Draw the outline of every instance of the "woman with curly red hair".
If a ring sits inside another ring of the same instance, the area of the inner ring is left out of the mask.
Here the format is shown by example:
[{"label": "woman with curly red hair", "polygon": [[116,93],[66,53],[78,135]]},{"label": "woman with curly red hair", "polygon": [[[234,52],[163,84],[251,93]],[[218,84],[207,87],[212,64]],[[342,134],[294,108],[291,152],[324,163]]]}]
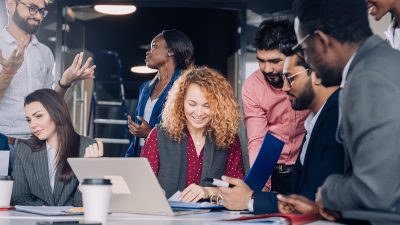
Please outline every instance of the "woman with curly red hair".
[{"label": "woman with curly red hair", "polygon": [[182,191],[180,199],[186,202],[196,202],[202,199],[206,199],[218,192],[217,188],[211,186],[204,181],[204,177],[220,178],[223,174],[243,179],[244,173],[240,142],[237,135],[239,127],[239,107],[229,82],[215,70],[205,67],[188,70],[181,75],[170,90],[162,115],[161,124],[156,126],[149,135],[143,147],[141,156],[148,158],[150,164],[167,196],[171,196],[178,190]]}]

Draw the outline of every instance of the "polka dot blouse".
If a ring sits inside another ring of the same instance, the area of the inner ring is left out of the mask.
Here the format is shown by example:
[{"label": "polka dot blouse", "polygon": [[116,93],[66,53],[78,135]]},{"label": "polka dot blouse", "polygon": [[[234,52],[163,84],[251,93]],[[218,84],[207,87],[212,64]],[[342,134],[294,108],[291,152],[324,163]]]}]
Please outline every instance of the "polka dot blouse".
[{"label": "polka dot blouse", "polygon": [[[199,155],[197,155],[194,143],[192,138],[189,132],[187,132],[188,154],[186,185],[187,186],[193,183],[199,184],[201,178],[203,162],[204,154],[204,146]],[[236,178],[243,179],[244,177],[244,171],[242,159],[241,148],[239,138],[240,137],[236,136],[233,143],[227,151],[228,151],[225,175]],[[145,157],[148,159],[151,166],[155,174],[158,175],[159,165],[158,143],[157,132],[155,127],[151,132],[146,140],[141,152],[141,157]]]}]

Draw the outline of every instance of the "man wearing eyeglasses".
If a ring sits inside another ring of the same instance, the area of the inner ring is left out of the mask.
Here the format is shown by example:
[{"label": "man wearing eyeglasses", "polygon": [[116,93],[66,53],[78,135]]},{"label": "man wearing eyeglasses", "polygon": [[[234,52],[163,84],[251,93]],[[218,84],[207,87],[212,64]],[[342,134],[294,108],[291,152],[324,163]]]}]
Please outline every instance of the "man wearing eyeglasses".
[{"label": "man wearing eyeglasses", "polygon": [[290,40],[296,40],[294,30],[291,21],[284,17],[276,17],[263,21],[260,25],[257,31],[255,41],[256,50],[256,55],[259,65],[259,69],[250,75],[245,81],[242,88],[242,96],[244,119],[247,132],[249,160],[251,166],[256,158],[266,133],[268,132],[285,142],[283,150],[271,177],[271,191],[276,191],[282,193],[289,192],[291,186],[290,182],[292,172],[303,138],[305,132],[303,124],[305,119],[309,113],[308,111],[295,111],[291,108],[289,100],[285,92],[281,90],[283,82],[281,75],[285,59],[285,55],[280,52],[279,47],[280,44]]},{"label": "man wearing eyeglasses", "polygon": [[[305,110],[311,110],[310,114],[305,121],[304,126],[307,131],[300,153],[293,170],[291,192],[311,199],[315,199],[315,193],[328,175],[335,173],[342,174],[344,165],[344,153],[343,146],[336,141],[336,129],[338,121],[338,85],[330,87],[324,87],[321,83],[321,79],[311,68],[305,61],[301,52],[295,53],[290,49],[295,45],[290,43],[280,46],[280,51],[287,56],[285,62],[282,76],[284,83],[282,89],[289,97],[293,109],[298,111]],[[290,213],[293,212],[285,208],[286,204],[278,204],[277,193],[269,192],[253,192],[242,180],[227,177],[223,178],[228,182],[235,185],[233,188],[221,188],[224,206],[229,209],[236,210],[248,209],[256,214],[281,212]]]},{"label": "man wearing eyeglasses", "polygon": [[56,80],[56,76],[53,74],[54,58],[49,48],[39,42],[35,35],[42,21],[48,12],[45,8],[49,1],[41,0],[5,0],[8,17],[8,26],[0,32],[0,133],[7,135],[11,153],[10,167],[12,168],[14,149],[19,141],[22,142],[30,136],[29,128],[25,119],[23,105],[24,97],[35,90],[45,88],[53,88],[63,96],[74,81],[93,78],[94,72],[94,68],[91,57],[82,65],[83,57],[83,53],[78,54],[75,58],[71,66],[67,69],[59,80]]},{"label": "man wearing eyeglasses", "polygon": [[[399,75],[400,67],[400,52],[391,48],[384,40],[373,34],[368,22],[367,5],[366,0],[295,0],[294,7],[295,17],[295,29],[298,40],[303,40],[301,44],[308,61],[321,75],[321,82],[326,86],[333,86],[341,79],[341,89],[339,100],[339,121],[338,138],[342,141],[345,151],[345,175],[336,174],[329,176],[318,190],[315,202],[295,196],[286,197],[278,196],[281,201],[290,205],[299,212],[308,213],[318,213],[330,220],[338,219],[338,214],[334,211],[363,210],[367,211],[366,216],[370,211],[389,212],[399,216],[400,210],[400,181],[399,177],[400,165],[399,137],[400,129],[400,79]],[[387,216],[383,218],[371,218],[372,224],[399,224],[400,220]]]}]

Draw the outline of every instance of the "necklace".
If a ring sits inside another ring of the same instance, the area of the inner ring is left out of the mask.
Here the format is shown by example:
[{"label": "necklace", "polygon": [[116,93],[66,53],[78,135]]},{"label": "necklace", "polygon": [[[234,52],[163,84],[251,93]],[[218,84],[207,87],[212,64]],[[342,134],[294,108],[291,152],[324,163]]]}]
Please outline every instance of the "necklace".
[{"label": "necklace", "polygon": [[195,147],[198,147],[196,148],[200,147],[201,143],[201,139],[203,138],[196,138],[192,137],[192,139],[195,145]]},{"label": "necklace", "polygon": [[[153,89],[153,93],[152,96],[153,94],[152,100],[158,98],[164,90],[168,84],[170,82],[167,82],[163,84],[159,83],[157,83],[157,84],[154,90]],[[158,85],[160,86],[157,86]]]},{"label": "necklace", "polygon": [[201,136],[199,137],[194,136],[196,135],[190,134],[192,140],[196,148],[200,148],[202,143],[203,143],[204,137],[205,137],[203,133],[203,135],[199,135]]}]

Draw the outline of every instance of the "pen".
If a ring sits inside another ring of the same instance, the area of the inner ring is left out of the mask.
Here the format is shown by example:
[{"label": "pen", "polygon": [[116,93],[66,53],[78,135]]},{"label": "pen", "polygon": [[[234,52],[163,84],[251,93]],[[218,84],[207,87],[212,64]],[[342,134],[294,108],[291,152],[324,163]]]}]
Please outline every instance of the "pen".
[{"label": "pen", "polygon": [[204,177],[204,181],[211,183],[213,185],[221,187],[234,187],[234,185],[230,184],[229,183],[219,179],[214,178],[210,178],[206,177],[205,179]]}]

